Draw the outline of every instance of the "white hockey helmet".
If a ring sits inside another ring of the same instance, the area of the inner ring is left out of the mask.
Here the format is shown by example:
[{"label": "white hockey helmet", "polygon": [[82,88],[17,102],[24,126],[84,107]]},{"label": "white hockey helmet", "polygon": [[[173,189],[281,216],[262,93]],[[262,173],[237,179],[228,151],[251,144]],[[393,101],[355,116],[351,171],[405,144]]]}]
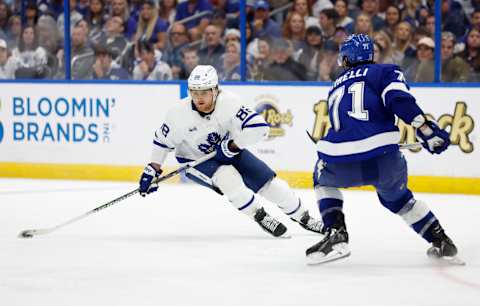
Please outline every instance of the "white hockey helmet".
[{"label": "white hockey helmet", "polygon": [[188,90],[204,90],[216,88],[218,85],[218,76],[216,71],[214,67],[210,65],[197,65],[192,71],[188,79]]}]

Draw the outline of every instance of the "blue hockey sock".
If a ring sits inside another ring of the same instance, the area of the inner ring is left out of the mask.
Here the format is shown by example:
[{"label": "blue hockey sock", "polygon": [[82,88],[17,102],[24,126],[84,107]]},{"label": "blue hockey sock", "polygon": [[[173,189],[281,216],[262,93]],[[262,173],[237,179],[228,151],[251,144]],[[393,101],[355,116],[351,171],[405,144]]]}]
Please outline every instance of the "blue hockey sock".
[{"label": "blue hockey sock", "polygon": [[319,210],[323,220],[324,224],[325,227],[328,228],[332,227],[338,219],[338,214],[342,213],[343,204],[343,200],[328,198],[324,198],[318,201]]}]

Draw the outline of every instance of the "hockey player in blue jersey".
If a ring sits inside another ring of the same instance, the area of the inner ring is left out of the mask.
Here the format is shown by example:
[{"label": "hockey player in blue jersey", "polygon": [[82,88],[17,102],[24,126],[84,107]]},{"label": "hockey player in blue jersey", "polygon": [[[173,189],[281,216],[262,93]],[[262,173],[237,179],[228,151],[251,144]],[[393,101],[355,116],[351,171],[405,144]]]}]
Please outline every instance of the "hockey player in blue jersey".
[{"label": "hockey player in blue jersey", "polygon": [[249,151],[247,147],[258,142],[265,140],[269,130],[269,126],[261,115],[244,105],[239,97],[228,91],[219,88],[217,72],[214,67],[207,65],[199,65],[193,69],[188,79],[189,96],[170,109],[156,133],[152,143],[151,161],[145,168],[139,183],[140,194],[144,196],[158,189],[152,182],[154,178],[160,176],[162,172],[161,168],[168,154],[174,151],[176,158],[181,164],[197,160],[216,150],[215,156],[211,159],[187,170],[186,176],[195,182],[210,188],[225,196],[233,206],[257,222],[263,230],[276,237],[285,236],[287,229],[283,224],[268,214],[262,206],[259,195],[276,204],[289,217],[300,224],[304,229],[318,233],[322,233],[323,227],[322,222],[311,217],[296,194],[291,190],[286,182],[277,177],[273,170]]},{"label": "hockey player in blue jersey", "polygon": [[325,137],[317,142],[318,160],[314,170],[314,186],[319,208],[327,234],[320,242],[307,249],[306,254],[311,264],[336,260],[350,255],[348,234],[344,219],[342,194],[338,188],[371,185],[375,187],[379,200],[384,207],[403,218],[410,227],[432,245],[427,252],[428,256],[448,259],[455,258],[457,248],[445,232],[437,219],[424,202],[416,200],[407,186],[407,164],[398,146],[400,138],[399,131],[395,124],[395,116],[414,127],[423,147],[433,154],[441,154],[450,144],[448,133],[426,117],[410,92],[402,71],[398,66],[387,64],[374,64],[373,59],[373,41],[365,34],[353,34],[346,39],[340,47],[338,62],[346,69],[335,81],[329,93],[328,100],[331,128]]}]

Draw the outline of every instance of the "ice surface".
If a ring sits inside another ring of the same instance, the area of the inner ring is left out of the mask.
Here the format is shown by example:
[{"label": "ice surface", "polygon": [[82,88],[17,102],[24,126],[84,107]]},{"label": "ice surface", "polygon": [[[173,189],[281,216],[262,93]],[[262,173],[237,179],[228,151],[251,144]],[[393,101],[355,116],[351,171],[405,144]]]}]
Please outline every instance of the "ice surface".
[{"label": "ice surface", "polygon": [[[480,197],[470,196],[418,194],[417,198],[425,200],[436,214],[457,246],[467,266],[442,266],[431,262],[425,255],[427,244],[405,225],[401,219],[385,210],[372,192],[345,191],[345,212],[350,235],[352,255],[344,260],[320,266],[307,266],[304,251],[319,240],[318,236],[308,233],[282,215],[268,202],[264,206],[288,226],[292,239],[272,239],[252,221],[232,208],[225,199],[202,187],[190,185],[162,185],[158,192],[145,198],[133,197],[50,234],[29,239],[18,239],[17,234],[23,229],[51,227],[86,212],[136,188],[135,183],[123,183],[0,179],[0,306],[155,305],[233,305],[361,305],[480,306],[480,243],[478,231],[478,217],[480,213]],[[305,205],[310,206],[312,215],[318,216],[312,190],[297,190]]]}]

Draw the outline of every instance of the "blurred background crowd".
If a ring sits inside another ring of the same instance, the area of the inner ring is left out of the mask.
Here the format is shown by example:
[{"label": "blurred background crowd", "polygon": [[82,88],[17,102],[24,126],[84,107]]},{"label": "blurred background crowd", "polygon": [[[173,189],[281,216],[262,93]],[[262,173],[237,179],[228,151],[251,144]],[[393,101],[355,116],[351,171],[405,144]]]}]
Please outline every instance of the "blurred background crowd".
[{"label": "blurred background crowd", "polygon": [[[306,81],[332,81],[341,71],[337,64],[338,46],[350,33],[364,33],[370,35],[375,41],[375,62],[380,63],[392,63],[401,66],[409,82],[434,82],[434,66],[435,48],[441,48],[441,80],[447,82],[480,82],[480,0],[441,0],[441,16],[434,16],[434,0],[246,0],[246,29],[240,29],[240,0],[69,0],[70,30],[69,40],[64,37],[65,22],[63,0],[0,0],[0,79],[65,79],[65,62],[70,64],[70,78],[75,80],[96,79],[123,80],[168,80],[185,79],[196,64],[210,64],[216,67],[222,80],[241,80],[241,32],[246,34],[245,80]],[[441,17],[441,41],[435,42],[435,17]],[[70,57],[65,61],[65,44],[70,41]]]}]

